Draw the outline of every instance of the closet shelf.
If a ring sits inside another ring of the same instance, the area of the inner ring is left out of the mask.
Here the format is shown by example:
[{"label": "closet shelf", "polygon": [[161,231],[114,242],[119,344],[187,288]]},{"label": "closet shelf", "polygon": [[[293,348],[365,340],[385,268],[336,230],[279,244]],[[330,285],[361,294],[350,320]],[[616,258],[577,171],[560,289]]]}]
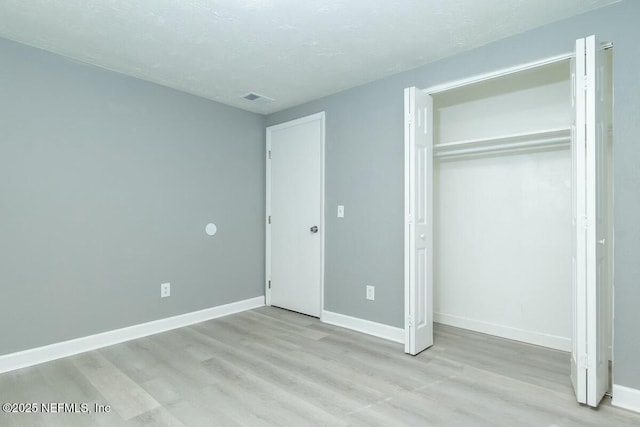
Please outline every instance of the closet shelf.
[{"label": "closet shelf", "polygon": [[538,148],[545,148],[564,147],[569,145],[571,140],[571,132],[570,128],[561,128],[535,132],[514,134],[496,137],[481,138],[438,144],[434,145],[434,155],[439,158],[448,157],[472,155],[494,152],[503,152],[528,150]]}]

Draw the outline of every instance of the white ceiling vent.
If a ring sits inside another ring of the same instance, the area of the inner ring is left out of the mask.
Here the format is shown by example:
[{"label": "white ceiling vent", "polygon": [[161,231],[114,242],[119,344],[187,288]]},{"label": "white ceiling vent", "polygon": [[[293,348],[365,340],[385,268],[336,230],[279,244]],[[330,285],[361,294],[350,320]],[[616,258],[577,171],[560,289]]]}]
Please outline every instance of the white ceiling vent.
[{"label": "white ceiling vent", "polygon": [[252,92],[249,93],[243,96],[244,99],[257,103],[261,103],[264,104],[273,102],[275,100],[272,98],[268,97]]}]

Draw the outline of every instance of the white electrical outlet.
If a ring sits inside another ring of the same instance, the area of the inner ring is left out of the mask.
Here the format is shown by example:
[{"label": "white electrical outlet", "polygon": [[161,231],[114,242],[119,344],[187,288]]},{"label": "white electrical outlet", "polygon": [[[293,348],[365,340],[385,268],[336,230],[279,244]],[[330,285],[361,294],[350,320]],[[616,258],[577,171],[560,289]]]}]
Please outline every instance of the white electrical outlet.
[{"label": "white electrical outlet", "polygon": [[161,298],[169,297],[170,295],[170,288],[171,284],[168,282],[166,283],[162,283],[161,286]]},{"label": "white electrical outlet", "polygon": [[369,300],[375,300],[375,287],[370,285],[367,285],[366,288],[366,299]]},{"label": "white electrical outlet", "polygon": [[344,216],[344,206],[342,205],[338,205],[337,208],[337,217],[339,218],[343,218]]}]

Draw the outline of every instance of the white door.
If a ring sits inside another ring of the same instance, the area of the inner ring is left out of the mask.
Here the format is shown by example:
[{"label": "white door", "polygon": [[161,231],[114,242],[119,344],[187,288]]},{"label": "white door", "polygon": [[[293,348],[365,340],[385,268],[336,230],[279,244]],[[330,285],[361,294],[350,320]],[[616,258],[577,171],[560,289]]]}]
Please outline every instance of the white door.
[{"label": "white door", "polygon": [[574,69],[574,96],[575,118],[572,146],[573,165],[574,237],[573,272],[574,306],[573,348],[571,360],[571,376],[578,402],[594,406],[598,405],[608,387],[608,353],[609,336],[607,316],[609,312],[608,290],[610,278],[607,259],[608,211],[606,181],[607,177],[608,129],[606,117],[606,98],[609,94],[606,87],[605,60],[602,49],[594,36],[576,40],[576,57]]},{"label": "white door", "polygon": [[266,304],[273,305],[320,318],[322,303],[323,245],[323,164],[324,142],[324,112],[267,128],[267,175],[266,274]]},{"label": "white door", "polygon": [[607,213],[607,157],[608,128],[606,108],[607,103],[605,97],[609,95],[606,86],[606,68],[604,51],[594,35],[586,38],[586,74],[588,83],[586,97],[586,159],[586,197],[588,222],[587,233],[587,348],[588,359],[587,382],[587,405],[597,406],[608,388],[608,350],[609,340],[607,328],[608,302],[609,277],[607,253],[608,222]]},{"label": "white door", "polygon": [[414,355],[433,345],[433,174],[433,101],[431,96],[415,88],[405,88],[405,271],[405,352]]},{"label": "white door", "polygon": [[586,321],[586,232],[583,222],[586,217],[586,186],[580,183],[586,180],[585,115],[586,94],[583,88],[583,81],[581,77],[585,70],[584,39],[578,39],[576,43],[576,56],[572,64],[572,97],[573,115],[571,148],[572,158],[572,228],[573,232],[572,253],[572,311],[573,315],[572,330],[571,379],[578,403],[586,403]]}]

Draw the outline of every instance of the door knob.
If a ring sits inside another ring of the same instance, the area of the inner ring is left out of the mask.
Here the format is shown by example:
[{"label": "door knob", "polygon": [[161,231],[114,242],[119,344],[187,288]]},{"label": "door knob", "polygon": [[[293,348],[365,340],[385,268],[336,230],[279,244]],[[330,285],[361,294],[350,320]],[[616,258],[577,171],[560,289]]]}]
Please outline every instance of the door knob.
[{"label": "door knob", "polygon": [[311,233],[315,233],[314,234],[318,232],[318,227],[316,226],[312,226],[310,229]]},{"label": "door knob", "polygon": [[600,245],[604,245],[605,243],[605,239],[600,239],[602,240],[598,240],[598,242]]}]

